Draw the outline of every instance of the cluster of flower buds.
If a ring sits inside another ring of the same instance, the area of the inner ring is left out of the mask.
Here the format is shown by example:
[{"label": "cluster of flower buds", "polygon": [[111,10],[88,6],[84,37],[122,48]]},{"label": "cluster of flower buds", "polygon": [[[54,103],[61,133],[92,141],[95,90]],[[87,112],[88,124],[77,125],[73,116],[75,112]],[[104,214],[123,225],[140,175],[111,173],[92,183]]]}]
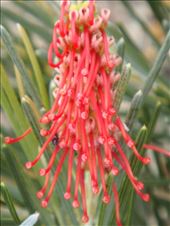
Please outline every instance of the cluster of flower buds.
[{"label": "cluster of flower buds", "polygon": [[[143,164],[148,164],[151,160],[146,157],[142,157],[137,150],[134,142],[127,132],[114,106],[114,95],[112,87],[120,79],[120,74],[116,74],[114,69],[121,63],[121,58],[111,54],[109,50],[110,46],[114,44],[114,38],[107,36],[106,29],[111,11],[107,9],[102,9],[98,15],[95,6],[95,1],[91,0],[83,2],[79,1],[76,5],[71,5],[69,0],[61,1],[61,14],[59,19],[55,24],[53,32],[52,41],[49,48],[48,57],[48,61],[50,66],[55,69],[56,73],[54,80],[57,85],[53,93],[54,97],[54,102],[50,110],[44,114],[40,121],[41,123],[50,124],[49,130],[42,129],[40,133],[46,140],[36,158],[31,162],[27,162],[25,165],[28,170],[38,162],[51,141],[55,146],[54,150],[49,161],[47,168],[40,170],[40,175],[45,177],[45,182],[42,188],[37,194],[37,198],[42,198],[47,191],[51,170],[59,150],[62,150],[62,154],[57,165],[49,190],[45,198],[42,202],[42,207],[47,207],[50,198],[53,192],[65,159],[68,155],[68,177],[66,189],[64,196],[67,200],[71,198],[71,191],[74,187],[73,200],[72,204],[75,209],[80,206],[78,195],[79,187],[81,190],[83,214],[82,221],[87,222],[89,218],[87,213],[86,196],[86,192],[84,178],[87,167],[90,173],[91,187],[94,194],[99,194],[100,179],[103,193],[103,202],[110,203],[110,198],[106,186],[105,175],[109,172],[116,176],[121,168],[125,171],[137,194],[145,201],[149,201],[149,195],[142,192],[144,185],[134,175],[127,157],[122,148],[117,137],[117,133],[121,134],[126,144]],[[118,225],[121,225],[119,213],[119,201],[116,183],[113,182],[113,190],[116,209],[116,220]],[[75,164],[76,166],[76,175],[75,184],[73,184],[72,177],[72,172]],[[16,139],[17,142],[31,131],[31,128],[20,137]],[[5,143],[11,143],[15,141],[14,139],[7,137]],[[119,168],[115,165],[116,161],[120,166]]]}]

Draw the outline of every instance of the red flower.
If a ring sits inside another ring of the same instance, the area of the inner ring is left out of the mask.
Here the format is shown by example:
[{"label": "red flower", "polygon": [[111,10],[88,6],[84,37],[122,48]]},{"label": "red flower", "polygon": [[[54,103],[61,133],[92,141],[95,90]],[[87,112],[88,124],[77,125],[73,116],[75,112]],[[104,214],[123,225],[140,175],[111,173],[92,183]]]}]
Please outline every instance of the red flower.
[{"label": "red flower", "polygon": [[[144,164],[148,164],[151,160],[146,157],[142,157],[137,150],[134,142],[126,131],[124,126],[114,107],[114,100],[112,92],[112,85],[119,79],[120,75],[115,73],[114,69],[119,65],[121,61],[120,57],[113,55],[109,52],[109,48],[114,42],[114,38],[106,35],[106,29],[110,13],[109,9],[102,9],[100,15],[94,16],[96,11],[95,4],[93,0],[84,3],[80,3],[75,11],[68,1],[66,0],[61,2],[61,13],[59,21],[57,21],[54,27],[52,41],[49,48],[48,57],[49,65],[56,70],[55,82],[57,87],[54,91],[54,102],[50,110],[41,118],[40,122],[51,125],[49,130],[42,129],[39,133],[47,138],[36,158],[31,162],[27,162],[25,165],[27,169],[33,167],[40,159],[50,142],[54,143],[55,147],[46,169],[40,169],[40,175],[45,177],[45,182],[42,188],[37,194],[37,198],[42,198],[47,190],[51,170],[55,159],[60,149],[62,149],[62,155],[58,163],[48,194],[42,202],[42,207],[47,207],[49,201],[54,189],[64,162],[68,155],[68,177],[66,191],[64,195],[65,199],[71,199],[72,176],[73,162],[76,161],[76,177],[72,204],[74,208],[79,207],[78,192],[79,186],[81,190],[83,214],[82,221],[87,223],[88,219],[86,200],[86,193],[84,179],[86,167],[88,167],[90,173],[92,192],[97,195],[99,191],[99,179],[98,168],[99,170],[103,193],[103,202],[108,203],[111,201],[106,187],[105,176],[106,172],[111,172],[114,176],[118,175],[119,170],[115,165],[116,161],[124,171],[125,171],[137,194],[145,201],[149,201],[149,194],[141,193],[144,187],[143,183],[137,180],[132,171],[128,160],[121,146],[116,134],[120,131],[126,144],[133,152],[136,157]],[[116,214],[117,224],[120,226],[119,201],[116,183],[113,183],[113,190],[116,209]],[[6,138],[6,143],[12,143],[21,139],[31,131],[31,128],[18,138]],[[151,148],[170,156],[168,151],[151,146],[145,145],[145,148]]]}]

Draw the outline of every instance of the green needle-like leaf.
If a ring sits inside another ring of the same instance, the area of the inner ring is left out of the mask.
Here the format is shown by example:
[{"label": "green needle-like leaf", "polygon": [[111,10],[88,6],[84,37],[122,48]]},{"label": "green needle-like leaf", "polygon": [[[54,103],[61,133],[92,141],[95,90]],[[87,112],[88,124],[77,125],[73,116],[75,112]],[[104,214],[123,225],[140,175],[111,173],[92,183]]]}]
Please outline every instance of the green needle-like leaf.
[{"label": "green needle-like leaf", "polygon": [[[49,17],[49,13],[46,12],[43,8],[41,2],[37,2],[33,1],[35,2],[27,1],[14,1],[14,5],[15,4],[19,7],[23,9],[27,12],[28,12],[39,21],[43,24],[48,27],[53,25],[52,20],[52,15],[53,17],[52,13]],[[39,10],[38,12],[37,14],[37,10]]]},{"label": "green needle-like leaf", "polygon": [[14,224],[16,223],[12,220],[14,219],[6,218],[3,217],[1,220],[1,225],[8,226],[15,226],[16,225],[17,226],[17,224]]},{"label": "green needle-like leaf", "polygon": [[122,62],[116,69],[117,72],[122,72],[123,64],[124,60],[125,46],[125,42],[123,38],[121,38],[117,43],[116,47],[118,56],[120,56],[122,58]]},{"label": "green needle-like leaf", "polygon": [[142,91],[142,96],[137,93],[134,96],[132,102],[131,107],[126,120],[127,125],[130,127],[132,126],[131,124],[133,123],[133,119],[139,110],[152,87],[154,83],[154,82],[159,74],[159,72],[165,60],[170,47],[170,30],[160,50],[152,68],[151,69],[148,77],[145,83],[144,87]]},{"label": "green needle-like leaf", "polygon": [[[143,148],[143,146],[146,142],[148,138],[148,131],[146,127],[147,126],[143,126],[139,132],[136,139],[136,147],[140,154],[143,155],[145,152]],[[129,204],[127,204],[129,207],[127,212],[127,216],[126,215],[124,218],[127,223],[127,225],[131,225],[131,220],[132,220],[134,200],[135,192],[133,188],[129,186],[131,188],[129,188],[130,200]],[[142,169],[143,165],[139,160],[137,160],[135,156],[133,156],[130,161],[132,169],[133,169],[134,175],[139,176],[140,170]],[[130,183],[128,180],[127,183]],[[126,197],[127,201],[129,200]],[[127,218],[127,220],[126,221],[126,216]],[[127,186],[128,188],[128,185]]]},{"label": "green needle-like leaf", "polygon": [[164,98],[164,100],[168,102],[170,105],[170,92],[169,87],[170,83],[168,81],[168,84],[164,85],[166,84],[161,83],[157,84],[156,88],[154,90],[155,93],[160,96]]},{"label": "green needle-like leaf", "polygon": [[[14,91],[11,86],[9,80],[3,67],[1,65],[1,92],[2,98],[1,105],[4,110],[7,114],[13,126],[15,134],[18,136],[19,136],[26,130],[30,127],[28,120],[26,118],[19,102]],[[30,158],[34,158],[35,156],[35,152],[32,148],[32,145],[34,145],[34,147],[38,147],[38,143],[36,139],[34,134],[32,133],[25,139],[22,140],[21,143],[20,143],[24,151],[25,155],[28,159]],[[29,149],[29,153],[28,151]]]},{"label": "green needle-like leaf", "polygon": [[170,20],[164,19],[163,22],[163,26],[166,32],[168,32],[170,28]]},{"label": "green needle-like leaf", "polygon": [[48,3],[52,10],[58,15],[59,15],[60,10],[59,5],[57,1],[48,1]]},{"label": "green needle-like leaf", "polygon": [[24,28],[19,24],[17,24],[17,27],[21,37],[26,49],[30,60],[32,65],[35,76],[39,90],[39,91],[41,98],[42,102],[44,105],[47,110],[49,106],[48,95],[47,97],[47,92],[43,76],[41,69],[36,56],[33,49],[32,45],[26,32]]},{"label": "green needle-like leaf", "polygon": [[125,46],[126,50],[125,54],[126,58],[126,60],[129,64],[129,61],[134,69],[135,68],[142,76],[147,74],[149,70],[149,63],[144,54],[141,50],[131,38],[128,33],[124,25],[123,25],[119,23],[117,25],[120,30],[120,31],[122,34],[126,44]]},{"label": "green needle-like leaf", "polygon": [[8,206],[8,208],[15,222],[18,224],[20,223],[20,220],[16,211],[13,201],[13,199],[4,183],[2,182],[1,181],[1,186],[0,184],[2,195],[3,193],[3,197],[7,206]]},{"label": "green needle-like leaf", "polygon": [[[122,218],[127,225],[128,225],[130,225],[131,218],[132,212],[133,199],[134,191],[128,177],[125,175],[120,186],[119,192],[120,208],[123,208],[121,212],[125,214],[122,215]],[[140,154],[143,155],[144,151],[142,148],[143,146],[146,142],[148,134],[146,126],[143,126],[140,130],[137,136],[136,141],[136,147]],[[137,160],[136,156],[132,155],[132,156],[130,159],[130,163],[131,169],[132,169],[135,176],[138,176],[143,165],[139,160]],[[114,225],[115,219],[115,214],[112,214],[110,217],[109,225]],[[127,218],[129,222],[128,224],[127,223]]]},{"label": "green needle-like leaf", "polygon": [[140,89],[134,96],[131,102],[130,108],[127,114],[125,122],[128,128],[131,130],[134,123],[136,119],[137,114],[139,110],[143,96],[142,92]]},{"label": "green needle-like leaf", "polygon": [[169,13],[168,9],[165,9],[161,0],[153,1],[147,0],[147,2],[150,6],[152,10],[155,15],[155,16],[158,20],[160,23],[161,24],[166,17],[168,19],[169,17]]},{"label": "green needle-like leaf", "polygon": [[20,97],[20,99],[23,95],[24,97],[25,92],[23,84],[21,77],[21,75],[18,70],[16,66],[14,64],[14,68],[16,79],[17,84]]},{"label": "green needle-like leaf", "polygon": [[127,1],[122,0],[122,2],[126,8],[135,20],[140,24],[143,29],[149,36],[157,47],[161,46],[160,45],[160,44],[153,34],[151,32],[146,24],[141,19],[133,9],[130,3]]},{"label": "green needle-like leaf", "polygon": [[47,42],[50,42],[51,38],[50,37],[50,29],[46,26],[41,26],[31,22],[31,20],[29,20],[25,19],[25,16],[23,12],[23,15],[20,15],[14,12],[14,9],[13,11],[3,8],[2,9],[2,17],[1,15],[2,20],[2,24],[6,24],[6,20],[11,21],[13,22],[22,24],[22,25],[33,33],[37,33],[35,34],[40,35],[43,40]]},{"label": "green needle-like leaf", "polygon": [[[102,202],[102,201],[103,200],[99,200],[103,203],[101,203],[100,208],[98,220],[98,224],[96,225],[102,225],[104,224],[104,220],[106,215],[108,205]],[[109,195],[111,195],[112,191],[113,175],[110,174],[107,179],[107,182],[106,183]]]},{"label": "green needle-like leaf", "polygon": [[115,107],[116,110],[117,108],[117,112],[119,110],[121,102],[122,102],[123,98],[124,95],[129,81],[131,74],[131,65],[129,64],[127,64],[124,69],[123,73],[119,82],[118,83],[117,87],[116,88],[115,103],[114,107]]},{"label": "green needle-like leaf", "polygon": [[153,85],[159,74],[161,68],[167,56],[168,52],[170,48],[170,29],[161,48],[156,58],[147,78],[142,91],[143,91],[143,100],[145,100],[145,99],[152,88]]},{"label": "green needle-like leaf", "polygon": [[152,116],[150,122],[148,126],[148,134],[147,141],[148,143],[151,137],[153,132],[156,125],[157,120],[161,109],[161,104],[162,103],[158,102],[155,110],[152,114]]},{"label": "green needle-like leaf", "polygon": [[22,98],[22,104],[25,114],[27,117],[36,136],[38,140],[40,145],[41,145],[45,142],[44,141],[41,135],[40,134],[39,129],[40,131],[40,127],[38,125],[35,114],[32,110],[29,102],[29,98],[27,98],[26,96]]},{"label": "green needle-like leaf", "polygon": [[49,214],[47,219],[45,216],[46,216],[46,210],[45,210],[42,208],[37,200],[35,195],[38,189],[37,182],[36,174],[34,174],[32,175],[33,179],[30,177],[28,173],[24,172],[24,168],[22,164],[21,163],[21,157],[19,160],[19,154],[17,149],[16,149],[12,146],[3,145],[2,150],[4,155],[5,155],[7,162],[8,165],[11,170],[12,174],[16,181],[18,188],[21,193],[23,197],[24,203],[25,201],[25,206],[28,208],[31,213],[35,211],[36,210],[40,213],[41,217],[41,219],[40,219],[43,223],[47,225],[51,225],[54,224],[54,221],[53,221],[51,216]]},{"label": "green needle-like leaf", "polygon": [[[1,85],[1,93],[2,97],[1,101],[1,105],[4,110],[7,114],[13,126],[15,134],[19,136],[21,134],[27,129],[30,127],[29,123],[24,114],[20,104],[17,98],[15,93],[10,84],[9,80],[3,67],[1,65],[1,81],[0,79]],[[28,159],[30,158],[34,158],[35,154],[34,150],[32,148],[32,143],[36,148],[38,145],[37,141],[35,138],[34,134],[30,134],[25,140],[21,141],[21,144],[23,148],[24,152]],[[29,149],[29,154],[28,152]]]},{"label": "green needle-like leaf", "polygon": [[26,69],[25,69],[24,65],[22,61],[19,57],[16,51],[15,50],[12,40],[9,34],[5,28],[1,25],[1,36],[3,43],[4,44],[6,49],[7,49],[8,53],[11,58],[13,62],[16,66],[18,70],[22,76],[23,77],[23,81],[25,88],[28,93],[32,98],[34,100],[38,107],[41,107],[41,103],[37,93],[33,84],[29,78],[29,76]]}]

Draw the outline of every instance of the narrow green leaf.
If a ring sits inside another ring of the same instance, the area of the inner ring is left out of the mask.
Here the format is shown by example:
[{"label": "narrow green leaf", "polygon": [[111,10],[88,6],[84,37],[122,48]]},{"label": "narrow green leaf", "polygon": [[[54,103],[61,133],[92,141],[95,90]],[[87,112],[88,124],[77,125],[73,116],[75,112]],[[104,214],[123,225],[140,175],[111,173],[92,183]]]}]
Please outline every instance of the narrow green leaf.
[{"label": "narrow green leaf", "polygon": [[31,226],[35,225],[37,222],[39,217],[39,213],[35,213],[31,215],[18,226],[29,226],[27,225]]},{"label": "narrow green leaf", "polygon": [[15,50],[12,40],[9,34],[5,28],[1,25],[1,36],[3,43],[5,46],[7,50],[9,55],[11,58],[13,62],[16,66],[18,70],[22,76],[23,77],[23,81],[25,88],[28,93],[32,98],[34,100],[38,107],[41,107],[41,103],[37,93],[32,82],[31,81],[22,61],[19,57],[16,51]]},{"label": "narrow green leaf", "polygon": [[50,103],[51,107],[54,101],[54,99],[53,92],[56,87],[56,85],[53,79],[52,79],[49,84],[49,93]]},{"label": "narrow green leaf", "polygon": [[5,155],[7,161],[6,161],[8,165],[17,184],[19,190],[23,198],[25,205],[29,210],[30,212],[34,212],[36,209],[41,215],[41,219],[40,219],[44,224],[49,225],[53,225],[54,223],[50,214],[47,220],[46,216],[46,211],[48,210],[44,210],[40,205],[35,195],[38,189],[37,186],[36,174],[33,174],[32,177],[27,173],[24,170],[24,168],[21,162],[20,156],[17,149],[14,148],[14,146],[8,145],[10,146],[4,145],[2,147],[3,154]]},{"label": "narrow green leaf", "polygon": [[[49,14],[47,14],[45,10],[43,8],[41,4],[41,2],[37,2],[33,1],[35,2],[25,1],[14,1],[14,5],[15,4],[19,7],[27,12],[29,12],[32,16],[36,17],[36,19],[45,25],[49,27],[51,24],[51,26],[53,25],[52,20],[52,14],[49,18]],[[38,14],[37,12],[38,10]]]},{"label": "narrow green leaf", "polygon": [[39,125],[40,125],[39,120],[41,117],[41,115],[39,111],[35,105],[36,104],[32,101],[31,97],[30,99],[27,95],[23,95],[21,99],[22,103],[24,102],[28,104],[33,114],[33,116],[37,122],[38,124]]},{"label": "narrow green leaf", "polygon": [[[65,200],[63,197],[63,192],[65,189],[65,183],[61,182],[63,181],[61,179],[60,183],[57,184],[56,192],[56,196],[55,194],[53,194],[55,198],[54,197],[53,204],[54,205],[56,206],[56,199],[59,199],[59,195],[60,193],[62,197],[60,197],[60,204],[54,209],[57,209],[57,212],[60,207],[60,213],[57,214],[60,214],[60,218],[58,219],[61,219],[60,222],[64,222],[60,224],[63,225],[70,225],[68,224],[75,226],[73,225],[78,225],[80,224],[78,216],[81,215],[76,213],[78,212],[74,210],[70,202],[70,201]],[[63,215],[65,215],[65,218],[63,218]]]},{"label": "narrow green leaf", "polygon": [[[104,203],[101,201],[101,204],[99,209],[98,220],[98,224],[96,224],[100,226],[104,225],[104,221],[106,214],[108,205]],[[113,175],[110,174],[107,179],[106,183],[108,191],[108,194],[111,195],[112,189]]]},{"label": "narrow green leaf", "polygon": [[131,102],[129,111],[128,112],[126,118],[125,123],[130,130],[131,130],[134,123],[136,119],[137,114],[139,110],[143,96],[142,91],[140,90],[136,92]]},{"label": "narrow green leaf", "polygon": [[44,142],[44,140],[40,134],[40,126],[38,122],[39,115],[36,114],[38,114],[33,102],[32,102],[30,98],[26,96],[22,97],[22,104],[25,114],[27,117],[30,123],[32,128],[33,128],[34,133],[37,138],[37,141],[38,139],[40,145],[42,146]]},{"label": "narrow green leaf", "polygon": [[154,35],[152,33],[148,27],[143,21],[144,20],[140,20],[142,19],[140,18],[132,7],[130,3],[127,1],[121,0],[124,5],[129,12],[132,16],[141,26],[144,31],[151,39],[158,48],[160,45],[159,41],[158,41]]},{"label": "narrow green leaf", "polygon": [[21,77],[21,75],[16,66],[14,64],[14,68],[17,84],[20,97],[20,99],[23,95],[24,97],[25,92],[23,84]]},{"label": "narrow green leaf", "polygon": [[[152,87],[154,82],[156,79],[163,64],[165,60],[170,47],[170,30],[159,52],[155,62],[154,62],[153,66],[150,71],[148,78],[146,81],[143,89],[142,92],[143,95],[138,97],[138,94],[136,93],[133,98],[132,103],[131,108],[133,107],[132,105],[134,105],[134,112],[135,115],[133,117],[133,110],[130,109],[130,110],[127,116],[126,122],[129,128],[130,127],[132,126],[131,123],[133,124],[133,119],[141,107],[143,102],[144,102],[149,92]],[[137,96],[137,97],[135,96],[136,94]]]},{"label": "narrow green leaf", "polygon": [[143,102],[148,95],[148,94],[152,88],[153,85],[159,74],[161,68],[167,56],[168,52],[170,48],[170,29],[169,31],[158,54],[150,71],[147,79],[146,80],[142,92],[143,90]]},{"label": "narrow green leaf", "polygon": [[[25,131],[24,130],[28,129],[30,126],[25,116],[18,100],[10,84],[9,80],[3,67],[1,65],[1,81],[0,79],[1,85],[1,93],[2,97],[1,102],[2,107],[7,114],[14,128],[15,134],[19,136],[21,134]],[[38,145],[37,141],[33,133],[32,133],[25,139],[21,141],[21,145],[24,151],[24,152],[28,159],[30,158],[34,158],[35,154],[35,151],[31,149],[33,144],[36,148]],[[28,152],[29,149],[29,154]]]},{"label": "narrow green leaf", "polygon": [[17,224],[12,220],[14,219],[6,218],[1,218],[1,225],[6,226],[17,226]]},{"label": "narrow green leaf", "polygon": [[170,21],[165,19],[163,21],[163,26],[165,31],[168,32],[170,28]]},{"label": "narrow green leaf", "polygon": [[148,61],[142,52],[139,48],[133,41],[130,37],[127,31],[123,25],[119,23],[118,24],[114,26],[113,23],[111,29],[109,26],[109,30],[110,28],[112,34],[114,34],[115,38],[119,38],[123,37],[125,41],[125,46],[126,50],[125,55],[126,62],[130,62],[133,68],[139,72],[142,76],[145,75],[147,75],[149,70],[149,63]]},{"label": "narrow green leaf", "polygon": [[[125,186],[128,191],[129,188],[129,193],[130,199],[128,196],[127,198],[126,190],[124,194],[126,194],[125,195],[120,202],[126,202],[126,205],[124,206],[128,206],[128,210],[126,215],[124,215],[124,222],[127,222],[127,225],[131,225],[131,221],[133,212],[134,198],[135,192],[128,178],[126,178],[125,181],[125,183],[122,188],[123,189],[125,190],[124,186]],[[143,155],[145,152],[143,148],[142,148],[143,146],[146,142],[148,135],[148,129],[145,127],[147,126],[143,126],[139,132],[136,139],[136,147],[140,154]],[[139,174],[141,169],[142,169],[143,165],[139,160],[138,161],[134,155],[133,155],[130,160],[130,164],[132,169],[133,169],[134,175],[136,175],[138,177]],[[120,189],[120,194],[122,194],[121,190]]]},{"label": "narrow green leaf", "polygon": [[165,85],[165,84],[160,82],[156,87],[154,90],[155,93],[159,96],[163,97],[165,101],[167,101],[170,105],[170,90],[169,89],[170,83],[169,83]]},{"label": "narrow green leaf", "polygon": [[[48,17],[51,19],[51,23],[49,23],[48,22],[48,26],[49,28],[49,24],[52,25],[52,29],[53,27],[53,26],[57,19],[59,18],[60,14],[60,5],[58,8],[58,12],[57,14],[55,10],[54,12],[54,9],[49,6],[51,5],[47,4],[51,1],[39,1],[41,2],[37,2],[37,4],[38,8],[40,4],[41,6],[41,7],[47,16]],[[52,11],[53,9],[53,13]]]},{"label": "narrow green leaf", "polygon": [[166,10],[162,3],[162,1],[158,0],[157,1],[153,1],[147,0],[147,1],[156,17],[160,23],[161,25],[163,21],[163,20],[167,18],[168,20],[169,18],[169,14],[168,10]]},{"label": "narrow green leaf", "polygon": [[114,106],[118,111],[120,107],[120,105],[121,103],[127,87],[131,74],[131,65],[129,64],[127,64],[124,69],[123,73],[119,82],[118,83],[116,90],[115,100],[115,104]]},{"label": "narrow green leaf", "polygon": [[[127,224],[127,218],[130,223],[132,214],[133,206],[133,201],[134,191],[132,187],[131,183],[126,175],[125,175],[122,180],[122,182],[119,189],[119,198],[121,210],[122,214],[123,212],[122,218],[124,222],[126,222],[127,226],[131,224]],[[140,130],[137,136],[136,141],[136,146],[140,154],[143,155],[144,151],[142,148],[144,143],[146,143],[147,138],[148,134],[146,126],[143,126]],[[138,176],[143,165],[140,161],[136,159],[136,156],[132,155],[129,161],[134,174],[134,175]],[[110,217],[109,225],[114,225],[115,219],[115,214],[111,214]]]},{"label": "narrow green leaf", "polygon": [[53,11],[58,15],[59,15],[60,10],[59,5],[57,1],[49,1],[47,2]]},{"label": "narrow green leaf", "polygon": [[[148,128],[148,135],[146,143],[150,143],[150,141],[152,137],[153,132],[156,125],[157,120],[161,109],[161,105],[162,106],[160,102],[158,102],[156,108],[154,110],[149,123]],[[154,154],[158,168],[160,175],[164,176],[162,175],[164,175],[164,170],[163,172],[161,164],[159,160],[159,156],[154,152],[153,154]]]},{"label": "narrow green leaf", "polygon": [[143,180],[144,184],[148,185],[152,186],[150,185],[155,186],[160,186],[165,185],[165,186],[170,184],[169,178],[165,179],[151,178],[153,179],[145,179]]},{"label": "narrow green leaf", "polygon": [[19,24],[17,24],[17,27],[23,42],[28,54],[30,60],[32,65],[35,76],[37,83],[38,87],[42,102],[44,105],[47,110],[49,106],[48,96],[47,95],[47,90],[45,84],[45,83],[41,69],[33,49],[32,45],[28,36],[24,28]]},{"label": "narrow green leaf", "polygon": [[25,19],[24,13],[23,15],[19,15],[17,14],[13,11],[3,8],[2,9],[2,17],[1,15],[2,20],[2,24],[5,24],[6,20],[9,20],[16,23],[21,23],[22,25],[33,33],[35,33],[39,36],[41,36],[41,40],[42,39],[47,42],[49,42],[51,41],[50,30],[47,26],[43,26],[37,25],[36,24],[31,22],[31,20],[29,20]]},{"label": "narrow green leaf", "polygon": [[156,106],[156,108],[152,114],[152,116],[150,122],[148,126],[148,136],[147,141],[148,143],[151,137],[153,132],[156,125],[157,120],[161,109],[161,104],[159,101]]},{"label": "narrow green leaf", "polygon": [[8,206],[8,208],[15,222],[18,224],[20,223],[20,220],[16,211],[13,201],[13,199],[4,183],[2,182],[1,181],[1,186],[0,184],[2,195],[3,193],[3,197],[7,206]]},{"label": "narrow green leaf", "polygon": [[35,52],[36,56],[41,60],[43,61],[47,61],[47,51],[44,49],[36,49]]},{"label": "narrow green leaf", "polygon": [[17,211],[20,219],[22,219],[22,215],[20,214],[20,210],[21,208],[25,208],[25,204],[24,203],[21,195],[17,187],[16,188],[16,184],[12,177],[11,176],[11,171],[6,162],[6,159],[3,153],[2,155],[4,160],[3,161],[4,165],[8,171],[8,175],[6,175],[4,174],[4,170],[1,170],[2,173],[1,174],[2,177],[4,182],[7,187],[10,194],[13,198],[13,201],[16,207],[18,207],[18,210]]},{"label": "narrow green leaf", "polygon": [[120,39],[117,43],[116,47],[118,56],[120,56],[122,59],[122,63],[116,68],[116,72],[120,72],[121,74],[122,71],[124,59],[125,47],[125,42],[123,38],[120,38]]},{"label": "narrow green leaf", "polygon": [[[145,153],[145,149],[144,151],[143,146],[146,142],[148,138],[148,128],[144,125],[140,130],[137,135],[135,142],[136,143],[136,147],[140,154],[143,155]],[[139,170],[143,165],[139,160],[138,161],[134,155],[132,160],[131,160],[133,164],[132,166],[133,170],[135,168],[134,172],[137,176],[139,172]],[[134,158],[135,160],[133,163]]]}]

